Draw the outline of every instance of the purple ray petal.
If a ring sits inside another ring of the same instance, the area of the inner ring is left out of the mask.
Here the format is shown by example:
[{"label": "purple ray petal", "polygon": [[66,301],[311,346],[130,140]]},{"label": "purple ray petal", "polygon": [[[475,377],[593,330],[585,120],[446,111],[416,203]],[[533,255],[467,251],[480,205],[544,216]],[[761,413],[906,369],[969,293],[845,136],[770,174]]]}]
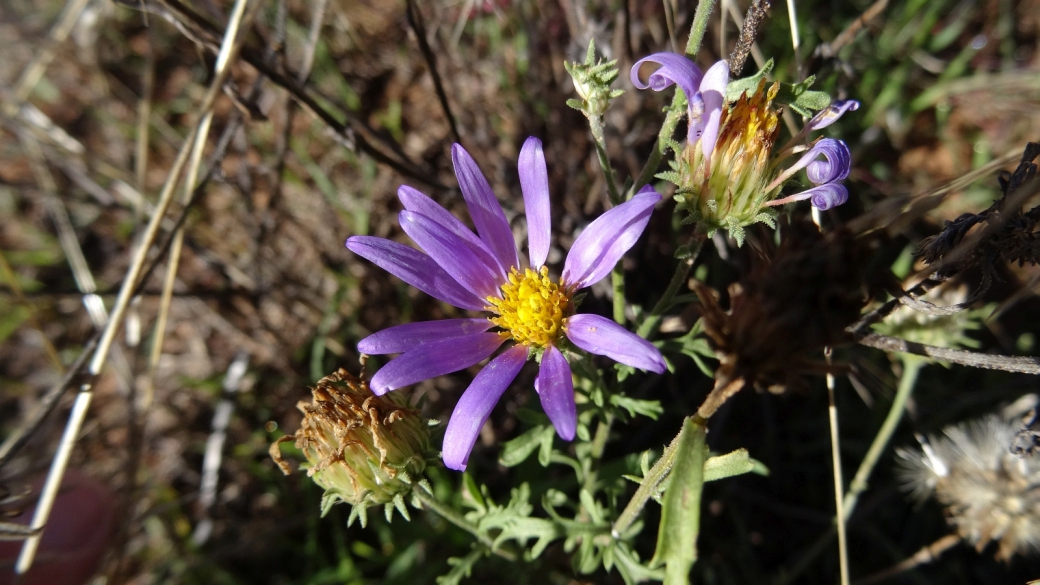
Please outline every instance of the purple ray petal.
[{"label": "purple ray petal", "polygon": [[603,214],[584,229],[575,241],[567,256],[561,280],[567,285],[580,289],[597,282],[608,274],[620,258],[634,245],[647,225],[655,204],[661,200],[661,196],[649,184],[630,200]]},{"label": "purple ray petal", "polygon": [[409,211],[403,211],[398,215],[402,229],[433,259],[460,284],[482,298],[498,295],[500,280],[496,273],[486,266],[470,248],[466,245],[464,241],[439,223],[424,215]]},{"label": "purple ray petal", "polygon": [[802,195],[810,194],[811,205],[821,210],[826,210],[843,204],[848,200],[849,194],[845,186],[833,182],[815,187],[802,193]]},{"label": "purple ray petal", "polygon": [[[631,69],[630,78],[634,86],[638,89],[650,88],[659,92],[676,83],[690,101],[698,93],[703,73],[694,63],[684,56],[676,53],[663,52],[650,55],[636,62]],[[639,75],[640,66],[647,62],[660,64],[661,68],[651,74],[646,85],[641,81]]]},{"label": "purple ray petal", "polygon": [[[809,179],[815,184],[821,184],[846,179],[851,169],[851,155],[847,146],[843,141],[829,138],[825,138],[820,140],[793,165],[784,171],[783,176],[789,176],[801,168],[805,168]],[[824,160],[818,160],[821,156]]]},{"label": "purple ray petal", "polygon": [[826,127],[837,121],[842,115],[848,111],[854,111],[858,109],[861,104],[855,100],[840,100],[832,103],[826,108],[813,117],[807,125],[805,132],[818,130]]},{"label": "purple ray petal", "polygon": [[688,141],[692,143],[694,139],[700,138],[702,151],[706,158],[710,158],[718,135],[724,101],[724,97],[729,80],[729,65],[724,61],[717,61],[705,74],[699,88],[703,105],[703,113],[695,123],[691,115]]},{"label": "purple ray petal", "polygon": [[438,299],[460,308],[478,311],[483,310],[487,302],[462,286],[431,258],[419,251],[402,244],[382,238],[367,236],[354,236],[347,240],[346,245],[348,249],[416,288]]},{"label": "purple ray petal", "polygon": [[420,345],[387,363],[372,378],[370,386],[374,393],[378,395],[431,378],[455,372],[471,366],[490,356],[504,341],[505,337],[497,333],[479,333],[472,335],[429,342]]},{"label": "purple ray petal", "polygon": [[524,143],[519,157],[518,170],[526,211],[529,245],[529,264],[535,271],[543,265],[548,255],[551,235],[550,198],[546,165],[541,140],[530,136]]},{"label": "purple ray petal", "polygon": [[765,206],[777,206],[804,200],[809,198],[813,206],[822,210],[826,210],[845,203],[848,199],[849,195],[847,190],[841,183],[833,182],[817,186],[813,188],[779,199],[767,202]]},{"label": "purple ray petal", "polygon": [[813,149],[823,156],[824,160],[815,159],[806,166],[806,173],[810,181],[817,185],[842,180],[848,177],[851,167],[851,154],[846,144],[840,140],[826,138],[819,141]]},{"label": "purple ray petal", "polygon": [[662,355],[652,344],[610,320],[594,314],[576,314],[567,319],[566,335],[576,346],[591,353],[606,356],[620,363],[660,374],[664,372],[666,368]]},{"label": "purple ray petal", "polygon": [[473,222],[481,239],[497,260],[503,273],[508,274],[510,269],[519,265],[515,243],[508,221],[488,182],[476,163],[469,154],[461,145],[455,144],[452,149],[452,158],[455,171],[463,196],[466,201]]},{"label": "purple ray petal", "polygon": [[573,439],[576,429],[577,419],[572,376],[570,367],[562,352],[553,346],[548,346],[543,355],[537,379],[536,388],[540,396],[543,409],[553,424],[559,436],[563,439],[569,441]]},{"label": "purple ray petal", "polygon": [[[461,238],[483,263],[497,273],[501,271],[497,261],[481,240],[457,218],[426,195],[415,189],[408,186],[402,185],[398,191],[398,196],[406,210],[418,213],[428,217]],[[506,273],[500,273],[500,282],[505,282]]]},{"label": "purple ray petal", "polygon": [[448,319],[404,324],[388,328],[368,336],[360,341],[357,347],[359,352],[371,355],[377,355],[407,352],[422,344],[434,341],[471,335],[486,331],[494,325],[487,319]]},{"label": "purple ray petal", "polygon": [[481,370],[459,400],[448,423],[443,440],[443,459],[446,467],[463,472],[468,464],[468,459],[482,427],[504,392],[515,378],[526,361],[528,356],[527,346],[517,345],[507,350],[493,360]]}]

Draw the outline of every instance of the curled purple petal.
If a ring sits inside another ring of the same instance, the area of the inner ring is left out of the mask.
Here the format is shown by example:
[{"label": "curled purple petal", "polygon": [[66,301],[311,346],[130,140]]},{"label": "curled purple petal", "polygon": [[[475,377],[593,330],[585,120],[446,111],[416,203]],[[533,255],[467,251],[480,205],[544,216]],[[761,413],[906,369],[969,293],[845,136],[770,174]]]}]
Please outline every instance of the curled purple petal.
[{"label": "curled purple petal", "polygon": [[699,86],[702,111],[695,121],[692,110],[691,111],[688,134],[688,140],[691,144],[695,139],[700,139],[702,152],[706,158],[710,158],[718,135],[725,94],[729,79],[729,64],[720,60],[707,70]]},{"label": "curled purple petal", "polygon": [[536,388],[539,394],[543,409],[553,424],[559,436],[563,439],[568,441],[573,440],[576,430],[577,419],[572,376],[568,362],[560,350],[552,346],[548,346],[543,354],[537,379]]},{"label": "curled purple petal", "polygon": [[597,282],[608,274],[617,262],[636,242],[648,223],[655,204],[661,200],[661,195],[648,185],[630,200],[606,212],[587,226],[574,242],[567,256],[561,279],[565,285],[580,289]]},{"label": "curled purple petal", "polygon": [[833,182],[818,186],[803,192],[803,195],[810,194],[809,198],[813,207],[823,210],[827,210],[843,204],[848,200],[849,194],[845,186],[839,183]]},{"label": "curled purple petal", "polygon": [[[633,66],[630,73],[630,78],[634,86],[638,89],[650,88],[659,92],[676,83],[686,96],[688,101],[692,100],[697,93],[703,75],[699,67],[683,55],[669,52],[662,52],[653,54],[637,61]],[[640,66],[647,62],[659,64],[660,68],[650,75],[648,82],[644,84],[640,79],[639,74]]]},{"label": "curled purple petal", "polygon": [[826,138],[819,141],[813,149],[823,156],[824,160],[815,159],[807,165],[806,172],[810,181],[818,185],[842,180],[848,177],[851,167],[851,154],[846,144],[840,140]]},{"label": "curled purple petal", "polygon": [[515,243],[508,221],[487,180],[469,153],[460,144],[454,144],[452,150],[452,158],[456,176],[474,224],[481,239],[495,257],[503,273],[508,274],[510,269],[519,265]]},{"label": "curled purple petal", "polygon": [[443,440],[442,456],[446,467],[463,472],[468,464],[468,459],[482,427],[504,392],[515,378],[526,361],[528,356],[527,346],[517,345],[507,350],[493,360],[480,371],[457,403],[447,426]]},{"label": "curled purple petal", "polygon": [[526,211],[529,245],[529,264],[535,271],[543,265],[548,255],[551,235],[550,201],[547,171],[541,140],[530,136],[524,143],[519,157],[518,170]]},{"label": "curled purple petal", "polygon": [[427,294],[459,308],[480,311],[486,306],[487,302],[462,286],[433,259],[421,252],[405,245],[382,238],[367,236],[354,236],[347,240],[346,247],[356,254],[372,262],[384,270]]},{"label": "curled purple petal", "polygon": [[818,130],[826,127],[837,121],[842,115],[848,111],[854,111],[858,109],[861,104],[855,100],[839,100],[833,102],[826,108],[815,115],[807,125],[806,132]]},{"label": "curled purple petal", "polygon": [[[822,184],[845,179],[851,170],[851,154],[847,146],[843,141],[829,138],[825,138],[820,140],[793,165],[785,170],[782,176],[788,177],[801,168],[805,168],[809,179],[814,184]],[[818,160],[821,156],[824,160]]]},{"label": "curled purple petal", "polygon": [[374,393],[378,395],[431,378],[455,372],[471,366],[487,358],[504,342],[505,338],[497,333],[478,333],[471,335],[428,342],[419,345],[387,363],[372,377],[370,386]]},{"label": "curled purple petal", "polygon": [[409,211],[402,211],[399,215],[399,220],[403,230],[435,261],[460,284],[481,298],[498,295],[501,281],[498,275],[480,261],[478,257],[465,243],[462,239],[440,224],[425,215]]},{"label": "curled purple petal", "polygon": [[371,355],[379,355],[406,352],[428,342],[471,335],[487,331],[493,324],[487,319],[475,318],[477,319],[451,319],[403,324],[385,329],[368,336],[360,341],[357,346],[359,352]]},{"label": "curled purple petal", "polygon": [[569,340],[578,347],[593,354],[603,355],[623,364],[660,374],[665,371],[666,365],[660,352],[649,342],[610,320],[594,314],[577,314],[567,318],[566,333]]},{"label": "curled purple petal", "polygon": [[[465,243],[483,263],[494,272],[501,272],[497,261],[485,245],[472,231],[453,215],[426,195],[411,187],[403,185],[398,190],[398,196],[406,210],[418,213],[428,217],[462,239]],[[499,274],[500,282],[505,282],[506,273]]]}]

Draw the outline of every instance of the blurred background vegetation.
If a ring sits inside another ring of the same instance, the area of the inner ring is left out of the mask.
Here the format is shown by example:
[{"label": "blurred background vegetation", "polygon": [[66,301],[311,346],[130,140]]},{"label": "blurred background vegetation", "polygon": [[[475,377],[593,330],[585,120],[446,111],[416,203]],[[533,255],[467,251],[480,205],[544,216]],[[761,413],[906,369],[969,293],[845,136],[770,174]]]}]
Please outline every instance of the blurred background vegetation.
[{"label": "blurred background vegetation", "polygon": [[[622,179],[637,175],[653,145],[668,96],[634,91],[625,75],[635,59],[655,51],[682,49],[696,3],[580,0],[330,1],[269,0],[261,3],[220,100],[202,169],[207,179],[185,216],[186,237],[158,361],[149,366],[167,262],[147,278],[97,393],[71,464],[121,493],[120,524],[101,572],[107,583],[430,583],[448,571],[447,557],[466,555],[472,538],[429,512],[347,528],[345,505],[319,520],[320,491],[301,472],[285,478],[267,456],[269,442],[299,427],[297,401],[309,398],[308,385],[340,366],[358,372],[357,339],[389,325],[443,317],[446,308],[345,250],[346,237],[364,233],[405,240],[397,225],[396,188],[408,183],[464,217],[450,162],[450,145],[457,139],[476,157],[512,221],[522,214],[515,160],[529,134],[544,140],[557,235],[549,263],[559,263],[578,229],[606,209],[605,187],[584,117],[564,104],[574,94],[563,61],[581,59],[590,40],[621,68],[624,93],[606,114],[610,157]],[[5,105],[0,134],[0,386],[0,435],[13,433],[81,351],[96,327],[84,307],[85,273],[110,307],[136,243],[213,76],[214,47],[226,25],[230,2],[198,0],[87,1],[65,39],[52,34],[66,4],[52,0],[5,0],[0,6],[0,81]],[[831,131],[852,148],[851,202],[837,216],[849,220],[894,197],[925,195],[979,168],[977,180],[957,182],[938,206],[908,215],[889,208],[877,263],[891,264],[960,213],[981,211],[999,195],[992,161],[1011,169],[1026,141],[1040,139],[1040,0],[996,0],[796,1],[800,51],[793,51],[787,7],[777,1],[762,26],[758,47],[786,82],[816,74],[817,88],[864,103]],[[811,392],[774,395],[744,392],[728,403],[712,423],[710,446],[720,453],[743,447],[772,470],[707,485],[695,583],[834,583],[838,562],[830,532],[833,503],[825,395],[817,378]],[[907,503],[886,454],[848,527],[853,578],[887,568],[949,532],[939,506]],[[1035,377],[931,364],[922,371],[908,417],[894,443],[998,407],[1040,386]],[[891,401],[902,364],[875,350],[853,346],[835,355],[853,374],[838,381],[845,478],[851,478]],[[526,372],[495,410],[471,459],[470,471],[504,500],[510,487],[529,480],[535,497],[571,477],[531,461],[510,470],[496,464],[500,444],[525,428],[515,414],[535,398]],[[974,336],[984,351],[1036,356],[1038,267],[1009,266],[985,297],[1000,308]],[[649,381],[638,397],[663,401],[661,419],[629,426],[607,446],[610,459],[663,447],[712,386],[693,363],[678,363],[676,373]],[[1040,576],[1040,560],[1018,558],[1002,564],[964,545],[892,582],[1008,584]],[[666,203],[625,263],[631,303],[651,304],[670,276],[678,236]],[[621,583],[616,571],[578,578],[559,542],[536,562],[514,565],[493,557],[479,564],[470,583]],[[67,397],[0,477],[16,483],[46,470],[71,399]],[[221,396],[233,403],[213,505],[199,502],[203,455]],[[461,372],[422,383],[407,391],[426,416],[444,421],[473,372]],[[748,266],[749,251],[716,238],[695,272],[720,290]],[[731,52],[745,2],[721,3],[696,61],[706,66]],[[433,487],[442,500],[460,497],[461,474],[432,470]],[[226,370],[240,353],[249,363],[236,393],[221,390]],[[27,68],[53,54],[20,107],[16,91]],[[608,286],[592,289],[584,310],[609,314]],[[664,331],[685,332],[697,318],[696,312],[670,317]],[[184,206],[178,204],[159,234],[165,240]],[[653,528],[644,531],[643,558],[653,553]],[[438,100],[433,63],[454,121]]]}]

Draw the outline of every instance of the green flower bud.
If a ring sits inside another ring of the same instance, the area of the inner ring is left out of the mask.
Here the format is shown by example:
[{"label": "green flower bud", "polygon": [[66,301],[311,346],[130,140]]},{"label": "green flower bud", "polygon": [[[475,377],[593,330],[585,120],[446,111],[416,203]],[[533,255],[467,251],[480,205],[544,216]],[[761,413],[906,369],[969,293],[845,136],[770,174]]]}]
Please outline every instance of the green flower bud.
[{"label": "green flower bud", "polygon": [[610,89],[610,85],[616,80],[619,74],[616,64],[617,60],[606,62],[596,62],[595,53],[594,41],[590,43],[584,63],[576,63],[565,62],[565,68],[571,76],[576,91],[581,99],[577,100],[568,100],[567,104],[571,107],[581,111],[587,116],[602,116],[609,106],[610,101],[622,94],[624,90]]},{"label": "green flower bud", "polygon": [[395,508],[408,520],[409,516],[403,499],[421,479],[430,445],[428,427],[417,410],[411,409],[394,393],[379,397],[371,392],[366,381],[353,376],[343,368],[320,380],[312,390],[311,404],[301,401],[297,406],[305,416],[297,434],[282,437],[271,446],[270,454],[285,474],[290,474],[290,467],[280,458],[279,443],[293,441],[305,456],[308,475],[325,490],[322,502],[322,516],[326,514],[333,504],[342,501],[353,506],[349,522],[359,517],[363,526],[367,523],[367,506],[383,504],[388,520]]}]

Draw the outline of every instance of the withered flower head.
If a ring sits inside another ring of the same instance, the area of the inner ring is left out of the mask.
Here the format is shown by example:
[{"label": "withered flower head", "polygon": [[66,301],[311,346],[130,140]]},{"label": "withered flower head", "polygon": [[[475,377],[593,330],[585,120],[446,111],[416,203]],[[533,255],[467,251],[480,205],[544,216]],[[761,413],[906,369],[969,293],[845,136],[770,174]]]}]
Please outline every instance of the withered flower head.
[{"label": "withered flower head", "polygon": [[716,390],[702,408],[708,416],[728,397],[747,384],[781,392],[784,387],[803,385],[799,374],[809,371],[824,372],[827,367],[811,360],[811,353],[847,340],[846,328],[857,320],[868,297],[868,282],[863,270],[866,260],[863,246],[848,231],[839,229],[824,235],[812,223],[801,221],[788,226],[782,242],[771,260],[761,264],[739,283],[729,287],[730,312],[724,312],[708,286],[695,282],[695,289],[704,307],[703,324],[720,360],[716,376]]},{"label": "withered flower head", "polygon": [[[1040,264],[1040,205],[1028,211],[1022,211],[1022,204],[1037,188],[1037,164],[1032,161],[1040,155],[1040,143],[1028,143],[1014,173],[1002,172],[999,177],[1001,196],[987,209],[977,214],[966,213],[947,223],[942,232],[925,240],[922,244],[921,254],[926,264],[935,265],[938,278],[943,279],[975,266],[983,271],[983,288],[987,287],[996,264],[1002,262]],[[982,296],[983,290],[972,296]],[[969,238],[969,231],[976,230]]]},{"label": "withered flower head", "polygon": [[428,428],[418,411],[409,408],[394,394],[379,396],[373,394],[365,380],[354,377],[343,368],[321,379],[313,389],[311,404],[301,401],[297,405],[304,415],[300,430],[296,434],[283,437],[271,445],[271,456],[286,475],[290,473],[290,467],[280,458],[279,443],[293,440],[306,457],[308,474],[325,492],[322,503],[323,516],[339,500],[353,505],[349,522],[359,516],[363,525],[367,522],[366,507],[383,504],[389,519],[395,507],[405,518],[409,517],[403,498],[421,478],[426,464],[425,455],[430,446]]},{"label": "withered flower head", "polygon": [[921,444],[921,450],[902,448],[897,451],[902,476],[908,489],[920,500],[933,495],[945,508],[949,523],[956,527],[958,534],[981,551],[992,542],[998,543],[996,559],[1007,561],[1015,554],[1040,551],[1040,462],[1040,458],[1015,455],[1009,448],[1019,428],[1019,421],[1008,421],[997,415],[990,416],[945,428],[941,436],[931,436]]}]

